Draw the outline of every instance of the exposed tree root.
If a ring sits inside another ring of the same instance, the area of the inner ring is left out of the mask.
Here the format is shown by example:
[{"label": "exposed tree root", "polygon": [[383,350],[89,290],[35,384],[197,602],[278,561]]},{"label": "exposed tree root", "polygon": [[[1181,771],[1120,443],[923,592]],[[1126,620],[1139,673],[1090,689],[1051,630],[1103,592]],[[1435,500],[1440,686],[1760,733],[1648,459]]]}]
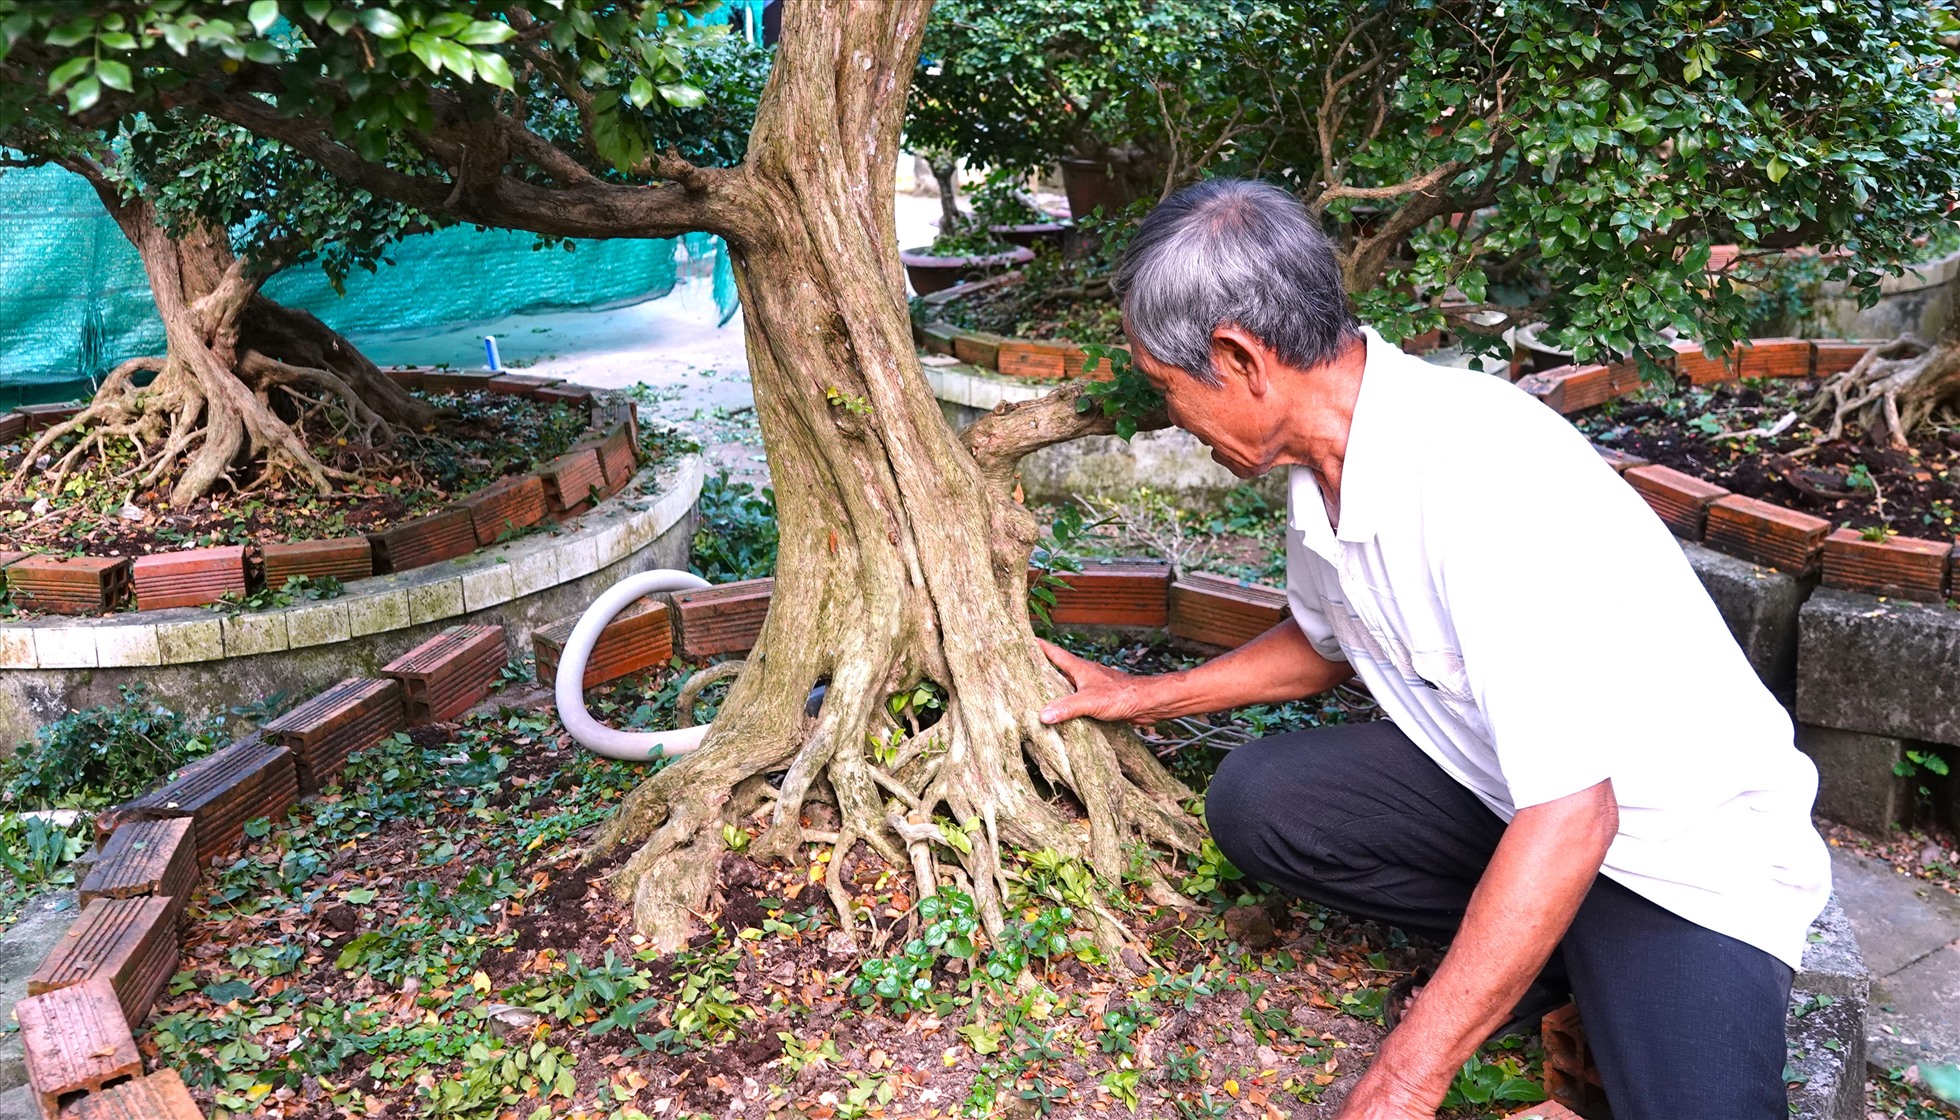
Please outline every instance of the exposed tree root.
[{"label": "exposed tree root", "polygon": [[1814,423],[1828,413],[1830,420],[1824,436],[1826,442],[1843,438],[1848,428],[1860,429],[1868,441],[1898,450],[1908,449],[1910,436],[1917,427],[1942,410],[1950,418],[1960,416],[1960,348],[1952,344],[1932,345],[1912,334],[1873,347],[1852,368],[1827,378],[1809,407],[1805,420]]}]

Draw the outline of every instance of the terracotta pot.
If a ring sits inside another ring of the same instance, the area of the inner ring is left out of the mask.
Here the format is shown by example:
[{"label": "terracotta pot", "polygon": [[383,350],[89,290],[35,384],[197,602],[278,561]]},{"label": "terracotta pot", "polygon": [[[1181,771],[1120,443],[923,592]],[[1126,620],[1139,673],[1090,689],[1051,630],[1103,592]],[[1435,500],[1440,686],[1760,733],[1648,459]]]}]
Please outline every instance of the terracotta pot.
[{"label": "terracotta pot", "polygon": [[932,254],[924,247],[901,251],[901,260],[914,290],[922,295],[940,291],[959,283],[990,273],[1026,264],[1034,259],[1033,250],[1017,246],[1011,252],[974,256],[940,256]]},{"label": "terracotta pot", "polygon": [[1070,158],[1061,161],[1064,190],[1069,202],[1071,215],[1078,220],[1100,207],[1106,214],[1115,214],[1137,197],[1130,185],[1120,176],[1111,174],[1107,165],[1101,161]]},{"label": "terracotta pot", "polygon": [[1061,247],[1069,227],[1065,222],[1046,222],[990,226],[989,231],[997,238],[1019,247],[1032,249],[1042,246]]}]

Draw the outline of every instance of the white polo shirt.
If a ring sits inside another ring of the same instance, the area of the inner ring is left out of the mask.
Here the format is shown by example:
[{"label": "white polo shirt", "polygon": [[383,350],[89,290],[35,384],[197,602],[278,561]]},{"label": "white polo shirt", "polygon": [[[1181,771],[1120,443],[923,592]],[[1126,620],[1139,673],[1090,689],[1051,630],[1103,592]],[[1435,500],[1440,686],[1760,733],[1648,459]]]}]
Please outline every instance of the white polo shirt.
[{"label": "white polo shirt", "polygon": [[1398,729],[1502,818],[1612,779],[1619,804],[1619,833],[1607,852],[1603,874],[1686,919],[1754,945],[1797,968],[1809,925],[1825,904],[1830,882],[1829,856],[1809,817],[1818,782],[1813,764],[1794,748],[1790,717],[1760,682],[1668,530],[1566,420],[1513,386],[1489,375],[1429,365],[1367,332],[1366,364],[1343,466],[1338,532],[1330,526],[1316,479],[1306,467],[1291,468],[1288,594],[1295,619],[1322,655],[1348,660]]}]

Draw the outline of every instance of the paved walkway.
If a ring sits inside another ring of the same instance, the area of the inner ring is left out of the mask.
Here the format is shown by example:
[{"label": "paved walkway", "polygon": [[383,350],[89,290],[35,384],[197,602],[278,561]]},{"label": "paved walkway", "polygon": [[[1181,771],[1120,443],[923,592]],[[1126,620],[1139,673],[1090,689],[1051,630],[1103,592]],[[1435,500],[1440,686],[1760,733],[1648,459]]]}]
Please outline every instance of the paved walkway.
[{"label": "paved walkway", "polygon": [[1832,849],[1836,892],[1855,930],[1872,975],[1868,1029],[1868,1059],[1874,1066],[1890,1070],[1926,1060],[1960,1064],[1960,898],[1934,885],[1842,849]]},{"label": "paved walkway", "polygon": [[[74,891],[66,891],[44,896],[27,905],[17,923],[0,932],[0,1023],[12,1024],[14,1004],[25,997],[27,980],[71,926],[76,912]],[[18,1032],[0,1033],[0,1120],[39,1120],[39,1114],[25,1090],[26,1078],[23,1050]]]}]

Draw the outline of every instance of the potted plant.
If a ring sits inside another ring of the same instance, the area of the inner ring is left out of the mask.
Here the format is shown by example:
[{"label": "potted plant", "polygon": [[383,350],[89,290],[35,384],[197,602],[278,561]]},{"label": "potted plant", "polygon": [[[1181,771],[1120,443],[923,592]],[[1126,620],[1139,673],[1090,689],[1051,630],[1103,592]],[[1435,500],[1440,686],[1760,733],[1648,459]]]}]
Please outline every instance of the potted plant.
[{"label": "potted plant", "polygon": [[983,220],[967,217],[949,228],[945,227],[929,246],[902,250],[900,256],[912,287],[920,295],[930,294],[973,279],[1023,265],[1033,260],[1035,255],[1031,249],[1002,241],[991,231]]},{"label": "potted plant", "polygon": [[1044,246],[1060,249],[1070,224],[1041,209],[1023,187],[1018,175],[997,170],[989,174],[988,180],[973,196],[976,219],[997,239],[1022,248],[1034,249]]}]

